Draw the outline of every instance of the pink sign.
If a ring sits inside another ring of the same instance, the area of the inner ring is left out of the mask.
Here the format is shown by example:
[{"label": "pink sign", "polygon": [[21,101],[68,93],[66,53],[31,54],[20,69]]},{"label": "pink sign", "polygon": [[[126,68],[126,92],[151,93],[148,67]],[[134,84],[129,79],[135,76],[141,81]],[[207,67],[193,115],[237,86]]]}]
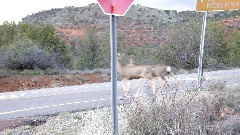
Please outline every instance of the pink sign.
[{"label": "pink sign", "polygon": [[124,16],[128,9],[131,7],[132,3],[135,0],[98,0],[98,2],[100,6],[105,14],[109,15]]}]

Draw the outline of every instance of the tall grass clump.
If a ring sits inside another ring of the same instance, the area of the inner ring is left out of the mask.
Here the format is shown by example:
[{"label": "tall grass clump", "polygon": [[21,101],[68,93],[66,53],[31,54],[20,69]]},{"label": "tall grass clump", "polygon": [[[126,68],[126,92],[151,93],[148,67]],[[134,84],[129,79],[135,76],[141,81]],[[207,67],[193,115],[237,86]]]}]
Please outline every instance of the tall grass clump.
[{"label": "tall grass clump", "polygon": [[240,100],[240,92],[236,90],[227,89],[222,87],[218,87],[210,87],[203,91],[191,91],[182,93],[166,94],[149,99],[149,97],[143,96],[138,96],[134,98],[131,104],[126,108],[125,112],[128,117],[126,117],[128,125],[127,132],[130,134],[143,135],[147,135],[174,134],[172,135],[181,134],[197,134],[201,135],[210,134],[219,134],[240,133],[239,129],[240,125],[240,120],[233,119],[234,125],[231,121],[230,125],[227,119],[231,116],[222,115],[223,108],[230,110],[234,110],[236,113],[240,111],[239,106]]},{"label": "tall grass clump", "polygon": [[196,94],[191,92],[184,95],[178,94],[175,96],[164,95],[160,96],[153,100],[148,100],[139,98],[135,99],[129,108],[127,112],[129,117],[127,118],[129,123],[129,132],[132,134],[147,134],[151,135],[158,134],[205,134],[209,131],[211,121],[216,113],[212,104],[213,100],[208,98],[207,93]]}]

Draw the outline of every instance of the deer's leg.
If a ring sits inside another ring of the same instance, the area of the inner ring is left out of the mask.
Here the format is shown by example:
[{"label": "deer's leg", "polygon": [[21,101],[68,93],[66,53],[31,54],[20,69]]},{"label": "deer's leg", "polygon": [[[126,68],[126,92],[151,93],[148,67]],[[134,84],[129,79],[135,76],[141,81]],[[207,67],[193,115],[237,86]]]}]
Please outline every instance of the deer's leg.
[{"label": "deer's leg", "polygon": [[174,80],[177,87],[178,89],[179,87],[179,81],[177,79],[176,75],[174,75]]},{"label": "deer's leg", "polygon": [[129,80],[127,83],[127,87],[126,92],[124,96],[126,97],[128,95],[130,88],[131,82]]},{"label": "deer's leg", "polygon": [[144,79],[143,78],[139,78],[136,84],[136,86],[138,86],[140,81]]},{"label": "deer's leg", "polygon": [[130,82],[127,82],[127,85],[125,85],[125,82],[130,79],[126,78],[125,78],[122,80],[122,85],[124,93],[125,92],[124,96],[125,98],[128,94],[130,87]]},{"label": "deer's leg", "polygon": [[175,74],[171,73],[171,75],[173,78],[175,82],[175,84],[177,87],[178,89],[179,87],[179,81],[177,80],[177,76]]},{"label": "deer's leg", "polygon": [[157,78],[153,78],[151,81],[152,85],[152,94],[155,94],[156,90],[156,86],[158,81],[157,82]]},{"label": "deer's leg", "polygon": [[125,91],[124,97],[126,97],[128,94],[129,90]]},{"label": "deer's leg", "polygon": [[167,79],[164,78],[164,77],[160,77],[162,78],[164,82],[160,88],[161,92],[165,86],[168,82]]},{"label": "deer's leg", "polygon": [[136,83],[134,87],[138,87],[140,82],[141,81],[145,79],[143,78],[139,78]]}]

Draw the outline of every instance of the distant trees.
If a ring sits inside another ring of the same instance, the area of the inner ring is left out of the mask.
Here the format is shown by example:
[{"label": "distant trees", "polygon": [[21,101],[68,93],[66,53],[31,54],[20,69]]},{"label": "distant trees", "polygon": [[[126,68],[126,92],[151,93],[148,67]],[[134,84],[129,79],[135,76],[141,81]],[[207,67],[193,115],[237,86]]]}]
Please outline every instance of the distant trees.
[{"label": "distant trees", "polygon": [[[95,27],[91,27],[87,28],[83,39],[75,37],[70,38],[69,45],[65,45],[60,38],[55,32],[54,26],[49,24],[19,24],[17,25],[13,22],[6,22],[2,25],[0,25],[0,68],[16,69],[20,70],[29,69],[53,69],[64,68],[76,70],[90,70],[98,68],[109,68],[111,60],[110,41],[110,35],[107,33],[100,35]],[[198,66],[198,62],[201,28],[201,24],[195,21],[190,21],[179,24],[168,31],[167,36],[168,38],[166,44],[156,45],[150,45],[147,43],[143,43],[139,46],[126,46],[123,41],[125,35],[118,33],[118,52],[125,52],[124,63],[128,61],[127,57],[131,56],[135,59],[137,64],[158,64],[163,63],[174,67],[178,69],[193,69]],[[222,26],[212,22],[208,22],[207,27],[205,41],[204,64],[205,68],[221,68],[227,66],[240,66],[240,32],[238,31],[231,35],[228,41],[224,40],[224,32]]]}]

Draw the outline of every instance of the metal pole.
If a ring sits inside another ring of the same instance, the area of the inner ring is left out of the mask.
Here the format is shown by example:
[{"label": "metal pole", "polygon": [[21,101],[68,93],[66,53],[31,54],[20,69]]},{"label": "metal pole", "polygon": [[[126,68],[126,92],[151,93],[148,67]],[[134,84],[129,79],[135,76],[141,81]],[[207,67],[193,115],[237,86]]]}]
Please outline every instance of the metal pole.
[{"label": "metal pole", "polygon": [[198,74],[198,87],[201,87],[202,80],[203,70],[202,66],[203,64],[204,46],[205,36],[206,25],[207,13],[208,12],[204,12],[203,18],[202,31],[201,37],[200,50],[199,59]]},{"label": "metal pole", "polygon": [[114,15],[110,15],[110,33],[111,51],[111,73],[112,91],[112,95],[111,93],[112,99],[112,103],[111,101],[112,107],[112,121],[113,131],[113,135],[118,135],[118,126],[117,109],[117,104],[116,100],[117,94],[117,74],[116,70],[117,66],[116,67],[117,57],[117,48],[116,31],[116,16]]}]

